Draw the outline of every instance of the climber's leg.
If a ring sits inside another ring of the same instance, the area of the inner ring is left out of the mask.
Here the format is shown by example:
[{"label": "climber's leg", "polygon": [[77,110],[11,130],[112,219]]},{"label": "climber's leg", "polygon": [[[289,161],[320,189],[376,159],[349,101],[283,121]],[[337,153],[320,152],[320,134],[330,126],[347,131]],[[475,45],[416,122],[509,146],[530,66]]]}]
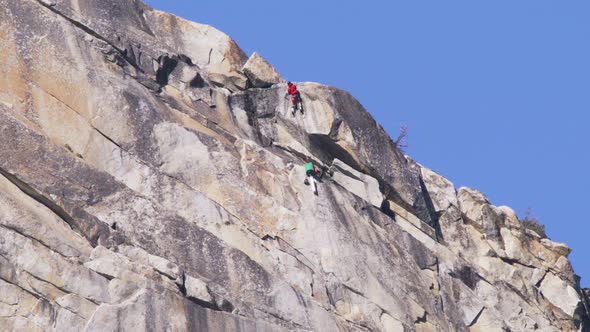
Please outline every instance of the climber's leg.
[{"label": "climber's leg", "polygon": [[304,113],[304,109],[303,108],[301,96],[298,93],[297,98],[298,108],[302,115]]},{"label": "climber's leg", "polygon": [[308,177],[308,180],[311,185],[311,188],[314,194],[318,196],[317,183],[313,175],[311,173]]},{"label": "climber's leg", "polygon": [[292,115],[295,116],[297,108],[297,98],[296,96],[292,96],[291,100],[292,104]]}]

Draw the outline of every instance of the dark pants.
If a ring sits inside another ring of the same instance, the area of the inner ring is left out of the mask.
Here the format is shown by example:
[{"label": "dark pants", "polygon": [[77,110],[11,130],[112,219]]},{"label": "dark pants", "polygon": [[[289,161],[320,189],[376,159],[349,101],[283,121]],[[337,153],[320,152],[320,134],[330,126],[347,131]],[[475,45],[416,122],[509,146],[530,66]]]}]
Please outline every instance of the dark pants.
[{"label": "dark pants", "polygon": [[295,94],[297,95],[292,95],[291,98],[293,111],[295,111],[298,109],[302,111],[303,111],[301,102],[301,98],[299,93]]}]

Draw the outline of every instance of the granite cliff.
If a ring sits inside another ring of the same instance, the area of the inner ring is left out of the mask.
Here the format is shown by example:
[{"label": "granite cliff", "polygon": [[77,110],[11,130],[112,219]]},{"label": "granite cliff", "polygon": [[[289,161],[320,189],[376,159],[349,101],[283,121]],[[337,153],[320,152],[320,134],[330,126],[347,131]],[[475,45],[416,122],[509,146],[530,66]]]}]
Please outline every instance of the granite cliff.
[{"label": "granite cliff", "polygon": [[[213,28],[152,9],[139,0],[0,0],[0,207],[0,329],[10,331],[570,331],[589,331],[588,290],[583,290],[567,258],[571,249],[525,228],[510,208],[493,206],[479,190],[456,187],[444,177],[406,157],[370,115],[348,92],[314,83],[298,83],[306,114],[291,116],[284,78],[258,53],[249,57],[227,36]],[[317,197],[303,182],[306,157],[330,171],[320,183]]]}]

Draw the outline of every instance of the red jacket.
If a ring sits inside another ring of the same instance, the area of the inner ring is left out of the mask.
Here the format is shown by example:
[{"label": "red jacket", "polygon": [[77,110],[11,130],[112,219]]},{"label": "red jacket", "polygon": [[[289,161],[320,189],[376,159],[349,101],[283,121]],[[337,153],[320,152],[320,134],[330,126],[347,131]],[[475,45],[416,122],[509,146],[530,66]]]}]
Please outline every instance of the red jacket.
[{"label": "red jacket", "polygon": [[290,95],[295,96],[299,94],[299,90],[298,92],[296,85],[294,84],[290,84],[292,85],[288,86],[288,92]]}]

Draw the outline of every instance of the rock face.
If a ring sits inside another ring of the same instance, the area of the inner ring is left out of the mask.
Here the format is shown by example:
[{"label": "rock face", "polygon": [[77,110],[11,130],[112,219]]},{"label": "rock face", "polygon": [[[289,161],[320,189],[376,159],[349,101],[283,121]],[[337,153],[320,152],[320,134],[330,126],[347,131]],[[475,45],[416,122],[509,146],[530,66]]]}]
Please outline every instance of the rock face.
[{"label": "rock face", "polygon": [[269,63],[261,56],[257,53],[255,51],[248,60],[242,69],[251,82],[252,87],[257,88],[266,88],[270,87],[274,84],[284,82],[284,80],[272,65]]},{"label": "rock face", "polygon": [[[0,207],[0,325],[3,330],[28,331],[450,331],[588,331],[588,294],[583,292],[567,258],[569,247],[535,236],[523,228],[511,208],[493,206],[481,192],[467,188],[456,189],[450,181],[403,155],[385,132],[349,93],[314,83],[299,83],[306,115],[291,116],[285,86],[277,72],[257,55],[249,59],[229,37],[209,26],[194,23],[151,9],[140,1],[0,0]],[[315,197],[303,183],[305,157],[328,170]]]}]

